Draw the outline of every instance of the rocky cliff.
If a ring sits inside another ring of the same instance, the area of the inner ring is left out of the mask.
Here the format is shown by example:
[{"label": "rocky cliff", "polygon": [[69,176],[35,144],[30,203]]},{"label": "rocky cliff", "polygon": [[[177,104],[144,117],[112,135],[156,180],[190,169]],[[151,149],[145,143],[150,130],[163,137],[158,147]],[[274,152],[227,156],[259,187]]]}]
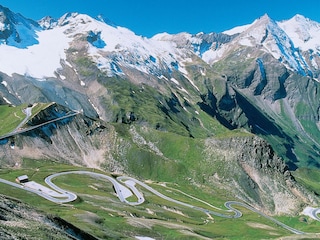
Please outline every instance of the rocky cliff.
[{"label": "rocky cliff", "polygon": [[89,239],[94,240],[96,238],[65,222],[57,217],[49,216],[42,212],[16,199],[8,198],[0,194],[0,238],[9,240],[18,239],[55,239],[59,240],[70,239]]},{"label": "rocky cliff", "polygon": [[[103,122],[98,119],[92,119],[81,114],[49,124],[29,132],[15,136],[9,141],[14,142],[14,149],[10,148],[10,145],[5,143],[0,145],[1,151],[1,167],[19,165],[22,158],[34,158],[39,159],[44,158],[48,158],[56,161],[95,168],[99,168],[103,165],[108,167],[109,170],[114,171],[118,169],[118,165],[114,160],[111,153],[115,147],[115,139],[117,134],[112,126]],[[26,127],[37,125],[55,118],[63,116],[69,112],[69,109],[57,104],[53,104],[39,113],[28,122]]]},{"label": "rocky cliff", "polygon": [[[40,159],[49,159],[60,162],[115,172],[137,175],[141,174],[140,164],[147,165],[144,173],[145,177],[150,177],[156,180],[162,180],[166,178],[161,175],[153,175],[157,172],[167,171],[167,178],[175,178],[173,175],[178,174],[181,179],[191,178],[191,183],[196,185],[201,184],[217,187],[228,192],[231,198],[238,198],[270,214],[297,213],[305,203],[314,205],[318,202],[318,198],[296,182],[284,161],[278,156],[267,142],[259,137],[247,133],[221,138],[206,138],[202,140],[194,140],[200,146],[201,154],[194,156],[192,168],[179,172],[172,171],[172,177],[165,168],[170,165],[173,170],[178,162],[166,153],[162,146],[164,139],[154,136],[150,138],[142,132],[153,132],[157,135],[157,131],[145,126],[140,129],[139,125],[129,124],[110,124],[97,119],[88,118],[80,113],[74,117],[46,125],[32,131],[14,137],[15,149],[11,148],[9,144],[0,144],[1,162],[2,167],[18,167],[23,158]],[[28,125],[36,125],[66,113],[69,110],[55,103],[40,112],[28,122]],[[186,145],[177,145],[176,152],[183,152]],[[184,169],[188,164],[186,160],[182,159],[179,168]],[[195,149],[189,149],[190,153],[194,154]],[[167,133],[160,131],[159,136]]]},{"label": "rocky cliff", "polygon": [[207,161],[213,161],[209,164],[212,166],[211,175],[208,180],[212,184],[226,187],[226,190],[231,192],[236,196],[246,202],[270,214],[280,214],[293,213],[297,211],[306,204],[316,204],[319,200],[315,195],[296,182],[288,167],[282,159],[278,157],[270,145],[264,140],[255,136],[250,137],[240,137],[221,140],[213,139],[206,140],[206,145],[205,152]]},{"label": "rocky cliff", "polygon": [[[17,15],[18,23],[31,28],[31,43],[16,39],[8,41],[7,35],[16,34],[12,24],[12,33],[5,30],[0,37],[8,45],[1,45],[0,49],[7,52],[12,49],[10,60],[4,59],[0,69],[0,103],[15,105],[42,102],[56,102],[52,106],[34,116],[28,124],[33,125],[53,119],[75,109],[83,113],[71,118],[46,125],[38,129],[13,137],[14,148],[4,141],[0,145],[0,167],[19,167],[22,158],[46,158],[61,162],[113,171],[130,173],[137,176],[159,180],[171,180],[178,177],[184,181],[190,176],[193,184],[214,184],[243,200],[268,212],[279,213],[296,211],[302,203],[314,203],[317,199],[296,183],[289,171],[302,167],[319,168],[320,147],[318,141],[320,137],[319,124],[320,115],[319,96],[319,55],[316,44],[309,50],[300,45],[294,46],[294,42],[281,26],[267,16],[257,20],[244,30],[234,34],[180,34],[176,35],[160,34],[150,39],[139,36],[127,29],[111,25],[83,14],[69,13],[57,20],[43,19],[40,26]],[[165,141],[171,141],[173,146],[183,140],[197,142],[197,148],[178,145],[166,153],[163,148]],[[12,13],[7,9],[0,9],[6,17],[0,20],[9,27]],[[137,133],[143,127],[154,134],[141,138]],[[249,131],[241,138],[235,133],[236,129]],[[187,150],[197,158],[190,160],[188,155],[179,155]],[[44,57],[51,60],[50,65],[42,61]],[[51,39],[58,39],[53,45]],[[200,148],[201,154],[195,154]]]}]

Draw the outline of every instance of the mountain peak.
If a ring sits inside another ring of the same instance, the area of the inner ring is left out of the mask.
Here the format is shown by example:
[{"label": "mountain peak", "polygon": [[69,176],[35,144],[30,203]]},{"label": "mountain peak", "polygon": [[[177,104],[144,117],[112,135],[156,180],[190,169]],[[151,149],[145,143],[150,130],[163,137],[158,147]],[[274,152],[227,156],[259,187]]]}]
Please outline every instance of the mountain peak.
[{"label": "mountain peak", "polygon": [[51,17],[51,16],[47,16],[38,21],[38,24],[44,29],[51,29],[57,25],[57,20]]},{"label": "mountain peak", "polygon": [[244,38],[247,44],[243,44],[252,46],[258,44],[262,44],[266,39],[269,35],[268,33],[278,28],[278,27],[277,23],[273,20],[266,14],[261,17],[257,19],[247,28],[242,32],[240,37],[243,41]]},{"label": "mountain peak", "polygon": [[311,50],[317,52],[320,47],[320,24],[305,17],[299,14],[296,15],[290,19],[285,21],[279,22],[279,26],[287,33],[293,42],[296,48],[297,47],[301,49],[301,50],[306,51]]},{"label": "mountain peak", "polygon": [[304,16],[300,14],[296,14],[293,18],[298,19],[306,19],[306,17],[304,17]]},{"label": "mountain peak", "polygon": [[117,27],[117,25],[108,18],[101,14],[100,14],[94,18],[97,20],[103,22],[113,27]]},{"label": "mountain peak", "polygon": [[270,18],[268,14],[265,14],[253,22],[252,26],[255,27],[256,27],[260,25],[260,26],[264,26],[265,27],[271,24],[272,25],[276,24],[275,23],[275,21],[274,20]]},{"label": "mountain peak", "polygon": [[258,19],[261,19],[259,20],[270,21],[271,19],[267,13],[266,13]]},{"label": "mountain peak", "polygon": [[296,14],[296,15],[291,18],[291,19],[296,21],[299,22],[303,23],[304,21],[304,23],[307,22],[312,21],[308,18],[307,18],[304,16],[300,14]]},{"label": "mountain peak", "polygon": [[38,44],[37,38],[36,31],[41,30],[41,28],[38,23],[32,20],[26,18],[19,14],[14,13],[7,8],[0,5],[0,43],[21,48],[25,48],[31,45]]},{"label": "mountain peak", "polygon": [[63,26],[69,24],[70,20],[74,18],[80,14],[75,12],[74,12],[70,12],[63,15],[63,16],[58,19],[58,24],[59,26]]}]

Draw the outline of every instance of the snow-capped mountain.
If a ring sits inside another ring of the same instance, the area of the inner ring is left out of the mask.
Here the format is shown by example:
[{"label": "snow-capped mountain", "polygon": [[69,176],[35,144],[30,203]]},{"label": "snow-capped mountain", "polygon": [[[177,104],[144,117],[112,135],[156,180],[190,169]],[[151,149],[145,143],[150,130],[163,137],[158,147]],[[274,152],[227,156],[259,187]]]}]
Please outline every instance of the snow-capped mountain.
[{"label": "snow-capped mountain", "polygon": [[[127,28],[118,26],[101,16],[94,18],[85,14],[67,13],[57,20],[47,16],[36,23],[0,6],[0,105],[8,105],[0,108],[0,130],[6,134],[24,119],[20,109],[30,104],[35,107],[26,125],[32,126],[47,123],[41,127],[19,134],[12,132],[13,136],[0,141],[0,164],[16,168],[24,165],[20,159],[48,159],[80,166],[105,169],[116,174],[126,172],[144,179],[167,181],[171,179],[206,188],[210,192],[229,192],[227,197],[239,198],[251,205],[270,212],[287,214],[309,202],[313,204],[313,198],[303,192],[295,183],[290,171],[299,168],[320,168],[320,73],[319,24],[300,15],[295,16],[289,20],[278,22],[271,19],[266,15],[249,24],[219,33],[177,34],[160,33],[150,38],[139,36]],[[68,118],[49,123],[53,119],[66,114]],[[163,220],[163,208],[156,208],[162,213],[158,216]],[[112,231],[110,237],[121,236]],[[72,110],[77,112],[77,116],[69,115]],[[158,215],[147,212],[152,219]],[[209,189],[215,185],[218,191]],[[121,209],[120,214],[128,222]],[[205,233],[205,237],[216,236]],[[105,231],[98,236],[106,236]],[[89,221],[96,225],[95,219]]]},{"label": "snow-capped mountain", "polygon": [[[174,34],[160,33],[150,38],[139,36],[127,28],[117,26],[101,16],[94,18],[84,14],[68,13],[56,20],[46,16],[37,23],[12,12],[8,8],[1,7],[0,30],[0,102],[14,104],[42,101],[53,101],[72,109],[83,110],[86,115],[110,121],[123,122],[139,121],[146,122],[160,129],[177,124],[180,132],[186,131],[193,137],[193,128],[207,132],[199,116],[201,111],[216,118],[225,126],[231,129],[245,127],[252,132],[264,135],[271,132],[288,141],[285,155],[295,155],[293,148],[294,144],[299,144],[291,134],[290,129],[295,129],[305,141],[307,149],[314,144],[318,150],[320,147],[316,141],[320,127],[319,97],[320,57],[320,24],[299,15],[289,20],[278,22],[271,19],[266,15],[245,26],[240,26],[222,33]],[[149,117],[144,109],[153,104],[156,110],[149,111],[158,116]],[[128,99],[135,99],[134,103],[127,104]],[[291,128],[287,125],[290,118]]]},{"label": "snow-capped mountain", "polygon": [[[40,20],[37,28],[32,28],[32,35],[34,42],[30,41],[29,32],[24,31],[19,34],[20,40],[14,44],[11,39],[13,33],[6,39],[2,37],[4,43],[0,48],[0,61],[4,63],[0,70],[9,75],[16,73],[41,79],[47,77],[55,77],[57,69],[61,68],[60,61],[66,61],[66,57],[65,53],[70,47],[71,42],[75,40],[76,36],[80,34],[84,35],[87,39],[88,44],[87,49],[88,54],[101,70],[106,71],[108,75],[119,74],[123,74],[121,66],[131,67],[143,72],[156,74],[161,69],[170,71],[180,68],[176,60],[184,55],[177,49],[175,45],[169,42],[159,41],[135,35],[133,32],[126,28],[109,25],[101,18],[95,19],[87,15],[75,13],[68,13],[57,20],[47,17]],[[29,22],[18,15],[14,20],[16,24],[21,30],[29,27]],[[14,50],[11,46],[17,46]],[[183,65],[180,70],[183,71]]]},{"label": "snow-capped mountain", "polygon": [[297,48],[301,49],[301,51],[306,51],[311,50],[315,51],[320,49],[320,24],[305,17],[299,14],[286,21],[283,21],[278,23],[281,28],[285,31],[292,41]]},{"label": "snow-capped mountain", "polygon": [[16,14],[12,12],[7,8],[0,6],[0,42],[7,45],[20,48],[26,48],[31,45],[39,43],[37,39],[36,32],[41,29],[37,22],[26,18],[19,14]]},{"label": "snow-capped mountain", "polygon": [[262,50],[268,52],[276,59],[290,69],[304,76],[309,76],[318,79],[320,66],[320,24],[310,20],[300,15],[296,15],[292,19],[285,21],[277,22],[264,15],[264,16],[256,20],[251,24],[244,26],[235,28],[224,32],[226,34],[237,34],[238,36],[228,46],[224,46],[217,50],[210,50],[204,54],[204,58],[208,63],[212,63],[218,60],[225,55],[227,55],[229,50],[232,51],[235,46],[245,46]]},{"label": "snow-capped mountain", "polygon": [[47,77],[55,77],[57,69],[61,68],[60,61],[66,61],[65,52],[70,48],[70,44],[79,33],[87,38],[88,46],[87,51],[99,69],[106,72],[109,76],[124,74],[122,68],[129,67],[145,73],[161,76],[165,73],[177,70],[187,75],[184,65],[189,61],[191,56],[195,54],[209,64],[212,64],[225,56],[236,46],[243,46],[259,48],[270,53],[287,67],[302,74],[318,78],[320,62],[319,58],[320,52],[320,24],[298,15],[289,20],[281,22],[275,22],[266,15],[256,20],[251,24],[220,33],[213,33],[207,34],[201,33],[194,35],[183,33],[175,35],[159,34],[149,39],[135,34],[127,28],[116,26],[106,21],[100,16],[95,19],[85,14],[71,13],[66,14],[57,20],[47,17],[43,18],[37,23],[18,14],[13,13],[8,9],[1,6],[1,33],[0,38],[2,42],[0,52],[2,65],[0,71],[10,75],[16,73],[41,79]]}]

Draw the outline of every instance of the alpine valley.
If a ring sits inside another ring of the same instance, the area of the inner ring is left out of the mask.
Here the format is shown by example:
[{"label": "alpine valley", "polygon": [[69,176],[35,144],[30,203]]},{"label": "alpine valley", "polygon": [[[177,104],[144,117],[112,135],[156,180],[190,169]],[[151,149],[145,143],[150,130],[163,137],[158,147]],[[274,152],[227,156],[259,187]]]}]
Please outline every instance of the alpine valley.
[{"label": "alpine valley", "polygon": [[[320,222],[304,210],[320,206],[320,24],[300,15],[278,22],[265,15],[250,24],[219,33],[175,34],[160,33],[150,38],[139,36],[126,28],[118,26],[101,16],[94,18],[84,14],[68,13],[58,19],[46,17],[38,21],[30,20],[0,5],[0,178],[13,182],[17,176],[28,175],[29,179],[43,184],[44,178],[54,173],[81,170],[103,173],[114,177],[126,175],[136,178],[177,202],[162,198],[142,186],[136,186],[144,194],[145,202],[136,206],[119,201],[112,184],[101,179],[75,174],[56,177],[55,184],[77,194],[77,200],[64,204],[53,203],[35,194],[0,183],[0,239],[11,239],[280,239],[318,238]],[[226,218],[198,210],[209,208],[214,211],[228,212],[224,205],[228,200],[249,204],[252,209],[239,205],[234,207],[243,213],[241,218]],[[295,235],[269,217],[305,233]],[[196,207],[191,208],[186,205],[179,205],[178,200]]]}]

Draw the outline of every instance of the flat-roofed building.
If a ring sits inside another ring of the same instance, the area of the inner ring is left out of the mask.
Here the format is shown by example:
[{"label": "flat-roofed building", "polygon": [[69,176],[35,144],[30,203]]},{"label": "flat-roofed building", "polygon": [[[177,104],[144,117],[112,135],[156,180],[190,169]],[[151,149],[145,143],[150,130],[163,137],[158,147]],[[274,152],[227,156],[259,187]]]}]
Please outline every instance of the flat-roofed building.
[{"label": "flat-roofed building", "polygon": [[28,176],[27,175],[24,175],[17,177],[16,180],[18,183],[25,183],[29,181]]}]

